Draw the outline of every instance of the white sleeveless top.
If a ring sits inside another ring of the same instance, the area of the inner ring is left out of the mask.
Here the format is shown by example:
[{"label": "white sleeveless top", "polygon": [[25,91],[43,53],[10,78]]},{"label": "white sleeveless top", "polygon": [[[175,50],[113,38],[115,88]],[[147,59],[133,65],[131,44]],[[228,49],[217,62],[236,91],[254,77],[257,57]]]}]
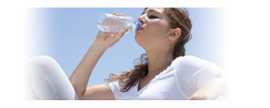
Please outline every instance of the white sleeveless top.
[{"label": "white sleeveless top", "polygon": [[134,99],[138,100],[145,99],[160,99],[164,100],[175,99],[180,100],[187,99],[197,90],[209,81],[216,78],[221,77],[221,70],[215,65],[214,64],[196,57],[192,56],[182,56],[177,58],[173,61],[169,67],[168,67],[163,71],[152,79],[151,81],[138,91],[138,83],[127,91],[128,92],[120,92],[120,87],[118,81],[110,82],[109,81],[108,85],[112,92],[116,100],[117,99]]}]

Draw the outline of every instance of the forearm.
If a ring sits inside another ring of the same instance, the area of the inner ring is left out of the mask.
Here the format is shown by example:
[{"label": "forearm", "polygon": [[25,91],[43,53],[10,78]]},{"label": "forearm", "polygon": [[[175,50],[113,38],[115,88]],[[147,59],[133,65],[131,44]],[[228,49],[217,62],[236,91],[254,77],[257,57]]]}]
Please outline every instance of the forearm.
[{"label": "forearm", "polygon": [[98,32],[96,39],[93,43],[91,47],[89,48],[87,52],[83,58],[80,63],[72,74],[70,78],[72,84],[74,88],[77,95],[80,96],[84,95],[84,94],[86,90],[89,78],[96,64],[105,51],[105,50],[109,48],[119,40],[121,40],[120,39],[128,29],[127,28],[117,33]]},{"label": "forearm", "polygon": [[85,91],[88,84],[88,81],[93,69],[95,69],[94,68],[98,61],[105,51],[105,48],[100,48],[102,47],[97,44],[93,43],[91,47],[90,47],[85,55],[78,66],[76,68],[72,74],[70,78],[70,80],[74,88],[77,95],[82,96]]}]

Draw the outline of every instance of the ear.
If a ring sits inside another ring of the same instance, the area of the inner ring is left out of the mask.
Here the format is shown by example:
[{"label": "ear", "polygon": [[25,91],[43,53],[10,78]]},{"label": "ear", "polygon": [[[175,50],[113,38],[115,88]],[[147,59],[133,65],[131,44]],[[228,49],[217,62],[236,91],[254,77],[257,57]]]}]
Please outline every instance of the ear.
[{"label": "ear", "polygon": [[178,37],[179,39],[182,33],[182,30],[181,29],[177,27],[178,28],[172,29],[169,31],[170,33],[169,32],[170,36],[169,34],[169,39],[173,41],[177,41]]}]

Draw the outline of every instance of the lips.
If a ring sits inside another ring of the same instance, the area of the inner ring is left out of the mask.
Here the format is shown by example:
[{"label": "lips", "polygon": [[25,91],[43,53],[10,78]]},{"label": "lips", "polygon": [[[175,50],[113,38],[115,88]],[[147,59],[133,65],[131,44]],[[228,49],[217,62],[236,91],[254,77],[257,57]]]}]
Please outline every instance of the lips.
[{"label": "lips", "polygon": [[140,31],[141,29],[142,31],[142,25],[143,25],[142,21],[138,20],[136,26],[136,32]]}]

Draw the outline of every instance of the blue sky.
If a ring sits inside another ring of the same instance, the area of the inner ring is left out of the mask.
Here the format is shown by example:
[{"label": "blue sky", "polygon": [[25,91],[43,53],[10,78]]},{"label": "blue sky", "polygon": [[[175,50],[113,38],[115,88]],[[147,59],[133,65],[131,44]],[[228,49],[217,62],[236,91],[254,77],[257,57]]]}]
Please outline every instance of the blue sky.
[{"label": "blue sky", "polygon": [[[38,33],[35,34],[34,46],[30,55],[31,57],[41,55],[47,55],[56,59],[69,77],[78,64],[95,38],[97,31],[98,31],[96,26],[99,18],[105,13],[118,12],[137,18],[143,10],[143,8],[34,8],[33,13],[38,21],[35,26],[39,28]],[[223,13],[222,9],[212,8],[192,8],[188,9],[193,23],[192,34],[193,34],[192,39],[186,46],[187,51],[187,55],[193,55],[215,63],[223,67],[224,36]],[[133,32],[128,32],[120,41],[108,50],[106,52],[99,61],[94,70],[89,81],[90,84],[97,84],[102,83],[109,73],[117,73],[132,68],[134,65],[134,60],[140,56],[144,51],[135,41]]]}]

